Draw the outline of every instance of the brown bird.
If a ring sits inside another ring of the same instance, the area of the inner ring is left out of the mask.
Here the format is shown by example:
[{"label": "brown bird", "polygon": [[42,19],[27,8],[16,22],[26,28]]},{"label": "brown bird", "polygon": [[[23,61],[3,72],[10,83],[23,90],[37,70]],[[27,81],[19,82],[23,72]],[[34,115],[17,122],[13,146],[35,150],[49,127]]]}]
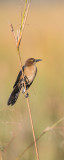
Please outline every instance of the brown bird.
[{"label": "brown bird", "polygon": [[22,74],[22,70],[20,70],[20,71],[17,78],[15,83],[13,87],[13,90],[8,100],[8,103],[6,104],[10,105],[14,105],[18,98],[21,88],[23,88],[22,93],[25,93],[24,82],[25,81],[26,86],[26,90],[30,87],[33,82],[34,79],[36,75],[37,71],[36,63],[42,60],[40,59],[28,58],[30,59],[26,60],[25,64],[22,68],[24,73],[24,80]]}]

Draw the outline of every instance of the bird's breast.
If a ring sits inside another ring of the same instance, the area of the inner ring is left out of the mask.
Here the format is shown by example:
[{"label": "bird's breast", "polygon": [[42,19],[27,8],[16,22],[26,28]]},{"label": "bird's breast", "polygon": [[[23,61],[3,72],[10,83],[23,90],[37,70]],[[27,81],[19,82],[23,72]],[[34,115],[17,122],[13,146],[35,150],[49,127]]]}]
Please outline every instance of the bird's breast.
[{"label": "bird's breast", "polygon": [[35,65],[33,66],[25,67],[24,72],[24,73],[28,79],[30,83],[34,80],[37,70],[36,66]]}]

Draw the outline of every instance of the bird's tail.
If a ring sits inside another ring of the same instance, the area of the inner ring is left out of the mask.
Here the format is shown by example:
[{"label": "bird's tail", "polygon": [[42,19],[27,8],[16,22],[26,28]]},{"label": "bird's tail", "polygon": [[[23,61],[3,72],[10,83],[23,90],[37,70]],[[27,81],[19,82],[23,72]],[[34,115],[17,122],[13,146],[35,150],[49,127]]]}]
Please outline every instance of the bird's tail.
[{"label": "bird's tail", "polygon": [[6,104],[10,105],[14,105],[18,98],[20,91],[19,87],[17,85],[13,90],[8,100],[8,103]]}]

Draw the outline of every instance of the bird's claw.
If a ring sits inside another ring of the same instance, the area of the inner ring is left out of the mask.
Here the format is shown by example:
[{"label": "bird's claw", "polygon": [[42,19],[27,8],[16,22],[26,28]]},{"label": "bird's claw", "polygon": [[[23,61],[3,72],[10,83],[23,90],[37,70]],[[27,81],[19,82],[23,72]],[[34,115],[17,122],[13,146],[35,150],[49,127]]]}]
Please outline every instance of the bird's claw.
[{"label": "bird's claw", "polygon": [[29,96],[28,92],[25,96],[25,98],[28,98]]}]

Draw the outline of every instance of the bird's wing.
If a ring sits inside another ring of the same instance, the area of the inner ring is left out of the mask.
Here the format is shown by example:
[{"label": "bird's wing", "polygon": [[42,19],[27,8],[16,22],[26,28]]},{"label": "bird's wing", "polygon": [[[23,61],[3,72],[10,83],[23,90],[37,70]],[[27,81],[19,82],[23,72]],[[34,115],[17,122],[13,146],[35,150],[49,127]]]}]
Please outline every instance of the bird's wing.
[{"label": "bird's wing", "polygon": [[[15,88],[15,87],[18,83],[22,74],[22,70],[21,69],[18,75],[14,85],[13,88]],[[24,72],[24,65],[22,68]]]}]

